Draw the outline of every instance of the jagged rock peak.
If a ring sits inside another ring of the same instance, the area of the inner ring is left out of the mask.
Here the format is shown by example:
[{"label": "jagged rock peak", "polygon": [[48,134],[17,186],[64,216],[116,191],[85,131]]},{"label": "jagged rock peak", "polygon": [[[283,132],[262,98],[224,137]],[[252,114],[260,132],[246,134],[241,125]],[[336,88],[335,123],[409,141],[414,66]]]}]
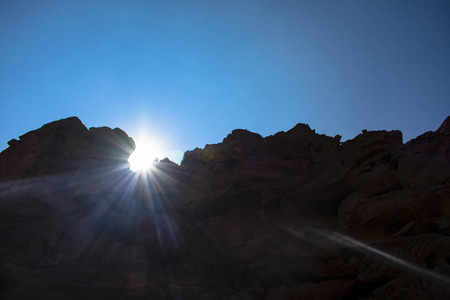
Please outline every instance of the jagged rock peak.
[{"label": "jagged rock peak", "polygon": [[437,130],[438,133],[449,133],[450,131],[450,116],[448,116]]},{"label": "jagged rock peak", "polygon": [[301,135],[311,135],[315,134],[315,129],[311,129],[309,125],[307,124],[302,123],[298,123],[291,129],[286,132],[289,133],[293,133]]}]

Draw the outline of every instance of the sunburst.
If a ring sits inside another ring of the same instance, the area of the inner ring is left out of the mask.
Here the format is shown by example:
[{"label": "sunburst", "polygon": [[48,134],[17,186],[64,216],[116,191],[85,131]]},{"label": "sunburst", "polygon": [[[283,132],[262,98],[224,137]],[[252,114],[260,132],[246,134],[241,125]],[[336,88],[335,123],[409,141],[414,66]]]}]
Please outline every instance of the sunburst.
[{"label": "sunburst", "polygon": [[128,160],[130,164],[130,169],[135,172],[145,172],[151,169],[156,163],[161,156],[162,152],[162,143],[154,139],[144,137],[140,137],[135,141],[136,145],[136,149],[130,156]]}]

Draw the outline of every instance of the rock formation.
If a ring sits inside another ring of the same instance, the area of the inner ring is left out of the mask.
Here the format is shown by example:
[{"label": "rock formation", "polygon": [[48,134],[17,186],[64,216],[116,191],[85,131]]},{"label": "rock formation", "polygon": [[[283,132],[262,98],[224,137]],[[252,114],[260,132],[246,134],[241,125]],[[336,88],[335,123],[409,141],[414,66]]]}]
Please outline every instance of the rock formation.
[{"label": "rock formation", "polygon": [[343,144],[339,138],[316,134],[308,125],[299,124],[290,130],[266,137],[244,130],[235,130],[220,143],[186,152],[180,167],[165,158],[146,174],[135,174],[128,170],[127,159],[134,148],[134,142],[121,129],[97,128],[88,129],[75,117],[51,123],[9,142],[9,148],[0,153],[0,278],[2,299],[406,299],[450,299],[450,116],[437,131],[426,133],[404,144],[400,131],[366,131]]}]

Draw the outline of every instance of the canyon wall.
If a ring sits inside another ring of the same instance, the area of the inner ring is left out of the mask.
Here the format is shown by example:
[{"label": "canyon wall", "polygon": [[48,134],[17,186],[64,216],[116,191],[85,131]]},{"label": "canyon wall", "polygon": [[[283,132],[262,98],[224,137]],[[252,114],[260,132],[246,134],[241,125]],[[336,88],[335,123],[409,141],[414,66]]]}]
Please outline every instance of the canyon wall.
[{"label": "canyon wall", "polygon": [[435,131],[425,133],[405,144],[399,131],[364,131],[353,139],[342,143],[339,136],[333,137],[318,134],[306,124],[299,124],[287,131],[264,137],[246,130],[235,130],[220,143],[186,152],[180,166],[164,158],[145,174],[130,172],[127,160],[136,145],[121,129],[87,128],[75,117],[50,123],[9,142],[9,147],[0,154],[0,278],[2,299],[332,299],[450,299],[450,117]]}]

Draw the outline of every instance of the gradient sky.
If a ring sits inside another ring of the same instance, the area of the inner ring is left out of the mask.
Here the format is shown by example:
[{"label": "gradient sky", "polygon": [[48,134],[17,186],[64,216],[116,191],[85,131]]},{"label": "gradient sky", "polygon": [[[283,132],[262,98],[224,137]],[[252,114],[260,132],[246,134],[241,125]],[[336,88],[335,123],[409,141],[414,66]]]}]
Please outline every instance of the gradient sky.
[{"label": "gradient sky", "polygon": [[290,129],[297,123],[307,123],[319,133],[333,136],[340,133],[344,140],[352,138],[363,130],[398,129],[404,133],[404,142],[430,130],[436,130],[450,112],[450,1],[379,0],[329,1],[309,0],[277,1],[152,1],[148,0],[98,1],[82,1],[0,0],[0,150],[7,147],[7,141],[52,121],[77,115],[87,127],[98,126],[120,127],[135,139],[144,131],[162,141],[165,154],[179,163],[180,152],[222,141],[233,129],[244,128],[265,136]]}]

